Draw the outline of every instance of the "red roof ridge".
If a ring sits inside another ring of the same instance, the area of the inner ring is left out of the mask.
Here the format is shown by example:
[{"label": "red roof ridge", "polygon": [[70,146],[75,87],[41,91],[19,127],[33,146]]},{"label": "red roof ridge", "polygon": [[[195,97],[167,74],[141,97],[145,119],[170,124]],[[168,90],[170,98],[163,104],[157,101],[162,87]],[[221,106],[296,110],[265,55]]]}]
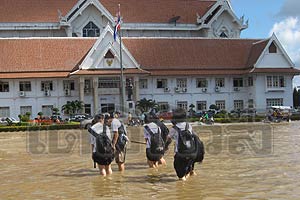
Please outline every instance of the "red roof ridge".
[{"label": "red roof ridge", "polygon": [[186,40],[215,40],[232,41],[234,40],[239,41],[257,41],[252,44],[254,44],[260,42],[261,42],[262,39],[248,38],[217,38],[199,37],[122,37],[122,39],[128,40],[132,39],[133,40],[144,40],[142,39],[149,40],[164,40],[162,39],[169,40],[181,40],[179,39]]},{"label": "red roof ridge", "polygon": [[97,38],[93,37],[23,37],[19,38],[15,37],[11,37],[1,38],[0,36],[0,40],[97,40]]}]

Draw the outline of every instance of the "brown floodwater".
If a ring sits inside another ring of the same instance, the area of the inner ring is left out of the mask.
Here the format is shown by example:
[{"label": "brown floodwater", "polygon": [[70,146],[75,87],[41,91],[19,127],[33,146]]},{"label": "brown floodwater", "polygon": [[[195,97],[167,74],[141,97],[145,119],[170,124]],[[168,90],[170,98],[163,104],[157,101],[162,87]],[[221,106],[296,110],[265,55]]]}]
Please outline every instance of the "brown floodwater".
[{"label": "brown floodwater", "polygon": [[[118,173],[116,163],[112,164],[113,172],[112,176],[100,177],[98,169],[93,168],[88,141],[88,135],[87,130],[42,131],[7,133],[0,133],[0,199],[139,199],[194,199],[213,200],[228,199],[232,200],[239,199],[299,199],[300,193],[300,121],[291,123],[269,124],[256,123],[206,126],[194,126],[194,128],[206,145],[206,153],[204,162],[195,166],[197,175],[189,178],[184,182],[178,181],[173,166],[173,153],[169,152],[165,157],[168,165],[157,170],[149,169],[146,163],[145,148],[144,144],[130,143],[128,147],[125,173]],[[142,128],[132,127],[129,131],[129,136],[132,141],[143,141]]]}]

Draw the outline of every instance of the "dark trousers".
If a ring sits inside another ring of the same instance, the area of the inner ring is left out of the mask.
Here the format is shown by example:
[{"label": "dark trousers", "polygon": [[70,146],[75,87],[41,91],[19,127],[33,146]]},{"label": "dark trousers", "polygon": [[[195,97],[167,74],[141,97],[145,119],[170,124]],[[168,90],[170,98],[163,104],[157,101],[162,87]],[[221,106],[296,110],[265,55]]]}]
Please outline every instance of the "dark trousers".
[{"label": "dark trousers", "polygon": [[176,153],[174,157],[174,166],[176,173],[179,178],[181,178],[188,174],[188,173],[194,169],[194,160],[189,158],[183,158],[181,157]]}]

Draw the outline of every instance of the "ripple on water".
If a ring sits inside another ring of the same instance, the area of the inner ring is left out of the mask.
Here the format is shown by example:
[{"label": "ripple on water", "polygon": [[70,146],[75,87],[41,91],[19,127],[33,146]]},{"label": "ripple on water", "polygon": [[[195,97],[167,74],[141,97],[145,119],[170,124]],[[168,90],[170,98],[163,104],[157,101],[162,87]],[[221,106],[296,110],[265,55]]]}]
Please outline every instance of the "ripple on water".
[{"label": "ripple on water", "polygon": [[[234,144],[220,148],[220,152],[216,154],[207,153],[203,165],[195,165],[198,175],[190,178],[186,181],[178,181],[173,168],[173,156],[170,152],[166,157],[167,167],[156,170],[149,169],[146,163],[144,146],[132,145],[128,151],[126,167],[126,172],[122,174],[117,171],[117,165],[113,163],[113,175],[106,177],[100,177],[97,169],[93,169],[93,164],[90,158],[90,154],[79,154],[78,144],[70,154],[49,154],[35,155],[27,153],[26,144],[26,134],[12,136],[8,134],[0,136],[0,174],[1,182],[0,199],[92,199],[96,198],[107,199],[151,199],[155,198],[166,199],[197,199],[210,200],[229,199],[233,200],[238,199],[297,199],[300,195],[300,172],[300,136],[298,132],[300,122],[295,122],[282,126],[273,126],[273,150],[271,154],[266,156],[261,156],[247,150],[240,154],[230,154],[230,150],[235,148]],[[229,134],[222,135],[221,142],[217,140],[217,145],[226,144]],[[211,138],[208,133],[201,136],[206,145]],[[223,130],[216,127],[214,131]],[[244,124],[240,129],[246,129]],[[79,131],[73,134],[80,134]]]}]

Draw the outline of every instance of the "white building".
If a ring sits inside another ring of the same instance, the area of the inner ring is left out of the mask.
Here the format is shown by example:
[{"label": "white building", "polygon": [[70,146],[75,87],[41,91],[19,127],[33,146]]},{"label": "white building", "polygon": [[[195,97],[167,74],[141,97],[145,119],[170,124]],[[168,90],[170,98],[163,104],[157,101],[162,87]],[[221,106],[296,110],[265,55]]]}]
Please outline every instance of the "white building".
[{"label": "white building", "polygon": [[[281,45],[275,35],[266,39],[240,39],[240,32],[248,26],[243,17],[237,18],[227,0],[195,1],[169,0],[159,1],[127,0],[121,3],[121,13],[123,18],[122,31],[122,58],[126,83],[133,83],[133,101],[126,101],[128,107],[134,107],[135,102],[142,98],[153,99],[164,108],[171,106],[187,108],[191,104],[196,105],[196,110],[207,110],[212,103],[223,109],[230,110],[239,108],[254,107],[259,110],[265,110],[267,106],[276,105],[292,106],[292,80],[295,74],[300,74]],[[41,0],[37,5],[30,1],[11,0],[2,3],[0,17],[0,116],[15,116],[29,112],[34,116],[40,111],[49,116],[53,107],[61,108],[67,101],[80,100],[85,103],[84,112],[91,114],[118,109],[120,102],[120,40],[114,41],[113,36],[114,17],[117,10],[119,0],[87,0],[53,1]]]}]

